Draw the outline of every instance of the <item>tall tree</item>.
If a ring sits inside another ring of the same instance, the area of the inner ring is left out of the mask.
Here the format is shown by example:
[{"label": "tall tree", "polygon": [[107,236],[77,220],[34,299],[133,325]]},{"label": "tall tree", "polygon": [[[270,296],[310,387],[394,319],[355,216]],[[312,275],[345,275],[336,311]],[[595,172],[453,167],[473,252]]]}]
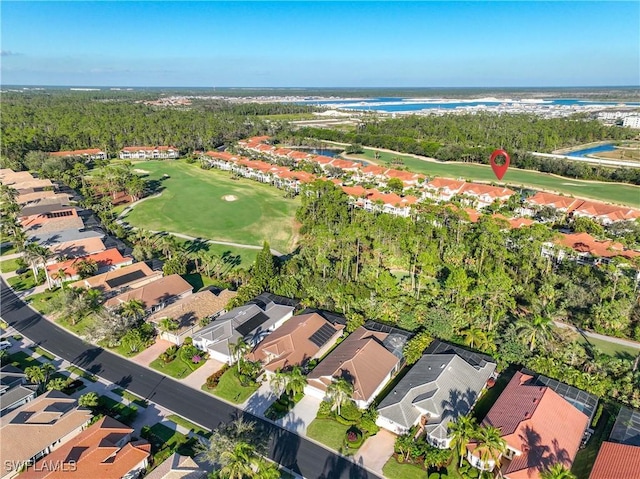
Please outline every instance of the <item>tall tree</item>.
[{"label": "tall tree", "polygon": [[346,378],[341,377],[339,378],[334,378],[327,388],[327,394],[332,404],[332,409],[336,409],[339,416],[341,411],[341,406],[351,399],[353,395],[353,386]]},{"label": "tall tree", "polygon": [[451,447],[457,451],[460,459],[460,467],[462,464],[467,452],[467,446],[476,435],[477,425],[475,419],[471,416],[460,416],[456,421],[450,422],[448,426],[452,441]]}]

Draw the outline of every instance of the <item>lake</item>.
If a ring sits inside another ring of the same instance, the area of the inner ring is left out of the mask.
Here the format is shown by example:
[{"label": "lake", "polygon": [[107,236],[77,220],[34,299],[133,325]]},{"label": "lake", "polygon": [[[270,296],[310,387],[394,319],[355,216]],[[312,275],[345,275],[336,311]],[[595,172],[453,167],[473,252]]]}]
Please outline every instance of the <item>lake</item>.
[{"label": "lake", "polygon": [[615,150],[614,144],[610,143],[608,144],[600,145],[600,146],[577,150],[563,153],[568,156],[581,157],[586,157],[592,154],[602,152],[611,151]]}]

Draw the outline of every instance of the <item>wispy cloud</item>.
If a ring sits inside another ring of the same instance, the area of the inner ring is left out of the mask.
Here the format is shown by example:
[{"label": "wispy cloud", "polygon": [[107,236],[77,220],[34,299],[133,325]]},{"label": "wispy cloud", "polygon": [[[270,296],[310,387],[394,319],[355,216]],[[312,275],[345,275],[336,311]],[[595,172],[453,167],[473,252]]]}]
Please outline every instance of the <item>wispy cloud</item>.
[{"label": "wispy cloud", "polygon": [[0,50],[0,55],[1,57],[12,56],[18,56],[22,54],[15,52],[14,52],[7,50]]}]

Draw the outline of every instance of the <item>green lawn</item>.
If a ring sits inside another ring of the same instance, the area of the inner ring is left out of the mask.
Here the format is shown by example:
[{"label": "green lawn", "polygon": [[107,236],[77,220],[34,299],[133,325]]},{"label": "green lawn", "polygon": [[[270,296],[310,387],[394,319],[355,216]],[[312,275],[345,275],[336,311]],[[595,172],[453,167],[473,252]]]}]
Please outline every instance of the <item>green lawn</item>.
[{"label": "green lawn", "polygon": [[610,356],[625,359],[634,359],[640,352],[640,347],[636,348],[631,346],[620,345],[615,343],[598,339],[581,337],[580,340],[583,344],[587,344],[587,343],[601,351],[601,352]]},{"label": "green lawn", "polygon": [[198,364],[194,364],[190,359],[183,358],[181,353],[182,349],[181,347],[178,351],[174,360],[168,363],[158,357],[158,358],[151,362],[149,366],[163,374],[168,375],[177,379],[181,379],[186,377],[194,371],[206,363],[206,359],[202,359]]},{"label": "green lawn", "polygon": [[92,382],[97,382],[98,378],[94,375],[87,372],[77,367],[72,365],[72,366],[67,367],[67,370],[79,376]]},{"label": "green lawn", "polygon": [[203,251],[221,258],[223,263],[222,268],[222,272],[227,272],[234,268],[240,267],[247,268],[254,264],[257,255],[259,251],[258,249],[235,247],[198,241],[185,240],[180,238],[176,238],[177,242],[183,245],[188,252]]},{"label": "green lawn", "polygon": [[127,391],[120,388],[116,388],[111,391],[118,395],[141,407],[145,408],[148,406],[148,402],[141,398]]},{"label": "green lawn", "polygon": [[44,291],[44,292],[31,295],[26,298],[26,302],[34,309],[38,311],[42,314],[48,314],[53,311],[53,307],[51,299],[58,295],[59,288],[55,288],[57,289]]},{"label": "green lawn", "polygon": [[22,351],[19,351],[10,355],[9,356],[8,363],[13,365],[23,370],[31,366],[41,366],[42,362],[37,359],[33,357],[28,355]]},{"label": "green lawn", "polygon": [[79,336],[84,337],[85,332],[88,328],[92,326],[95,320],[94,316],[89,315],[76,322],[76,324],[72,324],[67,318],[57,318],[56,323],[74,333]]},{"label": "green lawn", "polygon": [[17,252],[17,250],[15,246],[11,245],[9,246],[4,246],[0,247],[0,254],[1,256],[13,254]]},{"label": "green lawn", "polygon": [[17,270],[20,267],[21,261],[18,261],[22,258],[15,258],[13,259],[12,259],[0,261],[0,271],[4,273],[13,272]]},{"label": "green lawn", "polygon": [[[125,218],[131,225],[151,230],[177,232],[196,237],[234,242],[259,246],[266,239],[274,249],[284,252],[290,251],[294,232],[294,214],[299,203],[299,199],[284,199],[284,192],[271,186],[247,179],[233,180],[230,173],[217,170],[203,170],[196,164],[190,165],[182,161],[167,162],[157,161],[135,163],[135,168],[150,172],[146,179],[158,182],[162,191],[161,197],[148,199],[135,207]],[[221,198],[227,195],[236,196],[237,201],[226,201]],[[166,174],[170,175],[168,179],[161,178]]]},{"label": "green lawn", "polygon": [[382,165],[396,157],[402,158],[404,165],[412,171],[430,176],[437,176],[496,182],[516,187],[521,186],[561,192],[566,194],[640,207],[640,187],[626,184],[616,183],[581,181],[533,171],[510,168],[506,174],[502,182],[498,182],[487,160],[487,165],[451,162],[434,162],[426,161],[396,153],[379,152],[380,156],[379,160],[374,160],[374,150],[364,148],[364,154],[350,155],[367,160],[373,160]]},{"label": "green lawn", "polygon": [[332,419],[316,418],[309,425],[307,429],[307,436],[337,451],[341,450],[345,440],[346,432],[351,426],[342,424]]},{"label": "green lawn", "polygon": [[129,425],[134,421],[137,414],[137,406],[128,406],[122,403],[116,401],[107,396],[101,395],[98,402],[100,411],[105,414],[107,414],[124,423]]},{"label": "green lawn", "polygon": [[389,479],[427,479],[427,473],[420,467],[410,464],[401,464],[392,456],[383,467],[382,471],[385,477]]},{"label": "green lawn", "polygon": [[194,456],[195,452],[194,450],[195,440],[189,439],[184,435],[161,423],[157,423],[149,429],[148,439],[152,446],[153,462],[153,467],[156,467],[175,451],[182,455]]},{"label": "green lawn", "polygon": [[245,401],[258,389],[259,385],[255,384],[248,386],[242,386],[237,376],[237,367],[231,367],[222,375],[217,387],[210,391],[204,384],[203,389],[204,391],[211,392],[217,396],[239,405]]},{"label": "green lawn", "polygon": [[16,291],[25,291],[33,288],[37,285],[34,279],[33,273],[30,270],[20,275],[9,278],[7,280],[8,285],[12,287]]},{"label": "green lawn", "polygon": [[211,436],[211,432],[177,415],[168,415],[166,418],[179,425],[186,428],[195,433],[208,438]]},{"label": "green lawn", "polygon": [[30,349],[39,354],[45,358],[50,360],[51,361],[55,360],[55,356],[42,348],[38,346],[30,346]]}]

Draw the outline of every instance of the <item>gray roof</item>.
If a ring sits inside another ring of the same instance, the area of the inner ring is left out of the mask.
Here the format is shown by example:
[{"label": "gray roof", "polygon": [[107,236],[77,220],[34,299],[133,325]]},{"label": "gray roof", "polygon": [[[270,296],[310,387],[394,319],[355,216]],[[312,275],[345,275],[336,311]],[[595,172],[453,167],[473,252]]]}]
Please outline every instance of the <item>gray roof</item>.
[{"label": "gray roof", "polygon": [[61,243],[96,237],[101,238],[106,235],[100,230],[95,231],[91,230],[85,231],[75,228],[76,229],[71,229],[39,235],[32,235],[31,240],[40,244],[45,247]]},{"label": "gray roof", "polygon": [[628,445],[640,446],[640,411],[635,410],[625,407],[621,407],[612,431],[609,440]]},{"label": "gray roof", "polygon": [[26,380],[26,376],[24,372],[20,369],[10,364],[6,364],[0,368],[0,394],[2,394],[6,391],[16,386],[22,384]]},{"label": "gray roof", "polygon": [[26,216],[39,215],[58,211],[62,210],[66,210],[75,209],[76,211],[79,209],[72,206],[69,206],[69,202],[64,198],[55,198],[51,201],[42,201],[35,205],[31,206],[24,206],[20,212],[20,216]]},{"label": "gray roof", "polygon": [[265,338],[276,323],[285,316],[293,312],[294,306],[280,304],[268,299],[258,297],[251,302],[236,308],[218,317],[207,326],[198,331],[193,337],[194,340],[206,340],[209,348],[230,356],[229,343],[233,343],[242,338],[254,346]]},{"label": "gray roof", "polygon": [[381,416],[403,426],[408,429],[418,422],[421,415],[428,413],[429,417],[426,427],[428,434],[439,439],[446,439],[448,435],[448,423],[456,418],[469,412],[488,380],[495,370],[496,364],[484,360],[473,365],[456,353],[445,353],[441,354],[426,354],[418,361],[379,405],[378,410]]},{"label": "gray roof", "polygon": [[3,414],[13,409],[10,407],[29,397],[35,397],[36,385],[20,385],[9,390],[0,396],[0,412]]}]

